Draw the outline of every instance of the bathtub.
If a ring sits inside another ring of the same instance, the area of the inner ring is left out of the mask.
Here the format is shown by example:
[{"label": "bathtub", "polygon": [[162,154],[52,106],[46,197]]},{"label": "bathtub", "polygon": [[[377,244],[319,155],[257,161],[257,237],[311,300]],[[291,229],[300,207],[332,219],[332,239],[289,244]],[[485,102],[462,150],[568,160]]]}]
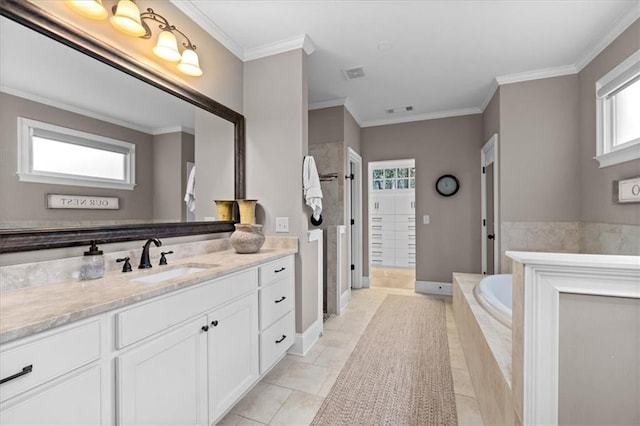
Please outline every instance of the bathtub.
[{"label": "bathtub", "polygon": [[512,302],[512,274],[499,274],[497,275],[491,275],[484,278],[474,287],[474,294],[480,304],[484,308],[493,316],[502,323],[511,328],[511,324],[512,310],[511,306]]}]

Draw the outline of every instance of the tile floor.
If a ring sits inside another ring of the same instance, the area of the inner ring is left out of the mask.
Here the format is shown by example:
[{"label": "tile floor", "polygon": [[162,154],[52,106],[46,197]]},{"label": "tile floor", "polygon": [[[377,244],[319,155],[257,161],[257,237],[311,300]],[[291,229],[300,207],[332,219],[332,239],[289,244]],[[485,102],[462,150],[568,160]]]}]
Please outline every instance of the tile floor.
[{"label": "tile floor", "polygon": [[370,283],[371,287],[400,288],[413,290],[415,287],[416,276],[415,269],[384,267],[370,267]]},{"label": "tile floor", "polygon": [[[219,425],[306,425],[310,424],[364,330],[387,294],[395,294],[419,297],[431,297],[418,294],[406,289],[374,287],[352,291],[352,300],[341,315],[332,317],[325,322],[323,335],[315,346],[303,357],[287,355],[223,418]],[[483,425],[478,408],[453,317],[452,305],[449,300],[446,306],[447,329],[459,425]]]}]

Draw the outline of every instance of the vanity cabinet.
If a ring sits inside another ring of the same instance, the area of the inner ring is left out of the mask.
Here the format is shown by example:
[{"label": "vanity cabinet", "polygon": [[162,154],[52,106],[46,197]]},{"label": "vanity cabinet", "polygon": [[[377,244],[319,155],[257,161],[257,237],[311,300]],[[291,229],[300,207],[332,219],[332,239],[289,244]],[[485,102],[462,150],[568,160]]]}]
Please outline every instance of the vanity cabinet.
[{"label": "vanity cabinet", "polygon": [[207,314],[208,330],[209,405],[209,418],[213,420],[217,419],[233,406],[238,399],[254,384],[258,377],[259,362],[258,349],[258,302],[255,292],[229,304]]},{"label": "vanity cabinet", "polygon": [[103,415],[104,400],[108,400],[104,376],[104,365],[100,362],[104,324],[101,318],[83,321],[42,333],[5,345],[0,353],[0,376],[5,382],[0,385],[0,424],[17,425],[77,424],[88,425],[96,425],[107,424]]},{"label": "vanity cabinet", "polygon": [[128,425],[178,424],[183,425],[207,425],[207,334],[202,328],[206,323],[206,316],[201,316],[154,339],[116,358],[118,401],[118,423]]}]

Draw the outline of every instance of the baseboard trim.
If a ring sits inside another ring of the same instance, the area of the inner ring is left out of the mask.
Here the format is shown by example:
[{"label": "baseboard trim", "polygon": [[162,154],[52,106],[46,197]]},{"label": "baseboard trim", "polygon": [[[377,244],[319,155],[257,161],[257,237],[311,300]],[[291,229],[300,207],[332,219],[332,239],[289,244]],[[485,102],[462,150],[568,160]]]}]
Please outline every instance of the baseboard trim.
[{"label": "baseboard trim", "polygon": [[415,292],[419,293],[428,294],[432,294],[445,295],[452,296],[452,283],[441,282],[427,281],[416,281],[415,286]]},{"label": "baseboard trim", "polygon": [[291,347],[288,351],[289,354],[294,355],[301,356],[305,356],[308,352],[315,344],[318,340],[322,331],[322,324],[317,319],[313,324],[306,329],[303,333],[296,333],[293,345]]},{"label": "baseboard trim", "polygon": [[368,276],[363,276],[362,279],[362,288],[370,288],[370,281]]},{"label": "baseboard trim", "polygon": [[340,307],[339,312],[342,312],[349,303],[351,300],[351,291],[346,291],[340,295]]}]

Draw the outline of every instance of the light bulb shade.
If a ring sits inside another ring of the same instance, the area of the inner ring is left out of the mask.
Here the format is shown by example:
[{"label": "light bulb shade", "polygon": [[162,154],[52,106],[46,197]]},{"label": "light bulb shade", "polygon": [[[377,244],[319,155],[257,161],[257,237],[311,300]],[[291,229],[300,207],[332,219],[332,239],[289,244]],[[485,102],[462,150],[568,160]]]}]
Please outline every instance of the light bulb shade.
[{"label": "light bulb shade", "polygon": [[142,25],[139,10],[136,4],[129,0],[119,0],[114,16],[110,18],[110,21],[113,26],[120,31],[128,35],[138,37],[143,36],[146,32]]},{"label": "light bulb shade", "polygon": [[201,76],[203,73],[199,65],[199,59],[195,51],[190,49],[186,49],[183,53],[181,62],[177,66],[180,71],[185,74],[192,76]]},{"label": "light bulb shade", "polygon": [[172,32],[168,31],[163,31],[159,33],[158,40],[156,45],[153,49],[154,54],[163,59],[169,61],[175,62],[180,61],[181,55],[178,50],[176,38]]},{"label": "light bulb shade", "polygon": [[102,0],[66,0],[65,3],[75,12],[82,16],[90,19],[99,20],[105,19],[108,15],[107,11],[102,4]]}]

